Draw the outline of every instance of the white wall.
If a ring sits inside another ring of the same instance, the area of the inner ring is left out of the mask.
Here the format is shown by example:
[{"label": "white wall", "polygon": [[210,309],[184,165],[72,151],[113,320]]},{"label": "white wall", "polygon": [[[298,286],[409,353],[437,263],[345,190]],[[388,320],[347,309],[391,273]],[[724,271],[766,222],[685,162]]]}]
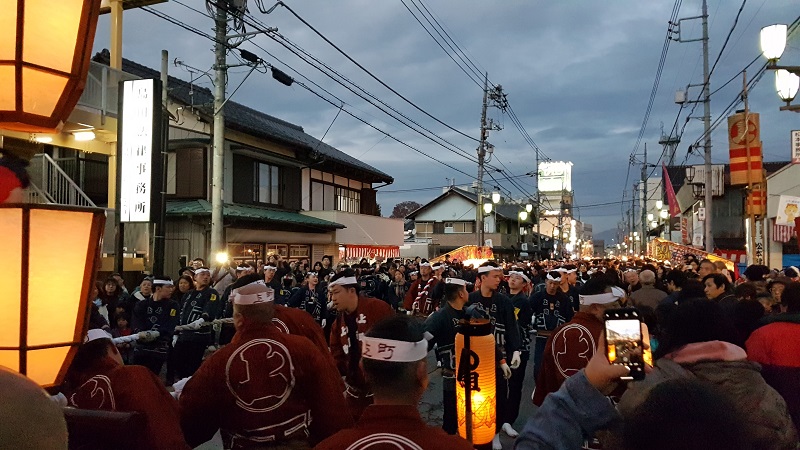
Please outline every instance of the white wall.
[{"label": "white wall", "polygon": [[416,216],[414,221],[425,222],[463,221],[476,221],[476,215],[475,204],[464,198],[458,195],[454,194],[444,199]]}]

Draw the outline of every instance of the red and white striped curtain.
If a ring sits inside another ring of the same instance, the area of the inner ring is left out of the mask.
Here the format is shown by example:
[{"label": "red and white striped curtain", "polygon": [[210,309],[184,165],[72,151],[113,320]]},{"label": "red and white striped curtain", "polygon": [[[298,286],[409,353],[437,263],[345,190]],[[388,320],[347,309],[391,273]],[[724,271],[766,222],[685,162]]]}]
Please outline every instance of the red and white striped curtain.
[{"label": "red and white striped curtain", "polygon": [[780,242],[784,243],[789,242],[791,238],[795,236],[796,227],[792,225],[784,225],[776,224],[773,218],[773,227],[772,240],[776,242]]},{"label": "red and white striped curtain", "polygon": [[340,259],[352,259],[369,258],[380,256],[384,258],[400,258],[400,253],[399,246],[374,246],[352,245],[347,245],[344,250],[340,251]]}]

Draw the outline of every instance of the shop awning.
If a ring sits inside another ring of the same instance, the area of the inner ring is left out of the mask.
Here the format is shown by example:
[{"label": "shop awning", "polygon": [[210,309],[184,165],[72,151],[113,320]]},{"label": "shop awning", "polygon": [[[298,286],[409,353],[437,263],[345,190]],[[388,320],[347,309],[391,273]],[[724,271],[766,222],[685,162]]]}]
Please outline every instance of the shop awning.
[{"label": "shop awning", "polygon": [[[228,218],[268,222],[319,228],[329,230],[346,228],[344,225],[310,216],[288,211],[234,204],[223,204],[223,217]],[[181,216],[211,216],[211,203],[205,200],[196,200],[167,200],[166,214],[170,217]]]}]

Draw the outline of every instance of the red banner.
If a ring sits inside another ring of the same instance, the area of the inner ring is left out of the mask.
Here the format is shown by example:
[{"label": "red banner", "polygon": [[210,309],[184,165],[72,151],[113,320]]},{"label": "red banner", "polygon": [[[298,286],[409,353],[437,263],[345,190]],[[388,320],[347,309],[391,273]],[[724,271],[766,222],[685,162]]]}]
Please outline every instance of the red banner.
[{"label": "red banner", "polygon": [[667,196],[669,212],[670,216],[675,217],[679,216],[681,212],[676,196],[673,185],[672,184],[665,164],[662,162],[663,176],[663,182]]},{"label": "red banner", "polygon": [[762,145],[760,139],[760,125],[758,113],[738,113],[728,117],[729,145],[730,169],[730,184],[734,186],[763,183],[762,156]]}]

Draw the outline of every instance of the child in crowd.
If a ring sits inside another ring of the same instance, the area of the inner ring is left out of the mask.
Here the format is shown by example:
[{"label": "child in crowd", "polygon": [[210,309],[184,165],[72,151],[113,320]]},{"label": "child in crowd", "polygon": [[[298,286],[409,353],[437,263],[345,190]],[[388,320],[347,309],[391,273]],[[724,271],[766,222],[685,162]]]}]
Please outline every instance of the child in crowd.
[{"label": "child in crowd", "polygon": [[[115,327],[112,331],[112,336],[113,338],[128,336],[132,334],[132,330],[127,316],[123,313],[118,313],[115,318]],[[124,343],[117,346],[120,353],[125,364],[129,364],[132,353],[132,343]]]}]

